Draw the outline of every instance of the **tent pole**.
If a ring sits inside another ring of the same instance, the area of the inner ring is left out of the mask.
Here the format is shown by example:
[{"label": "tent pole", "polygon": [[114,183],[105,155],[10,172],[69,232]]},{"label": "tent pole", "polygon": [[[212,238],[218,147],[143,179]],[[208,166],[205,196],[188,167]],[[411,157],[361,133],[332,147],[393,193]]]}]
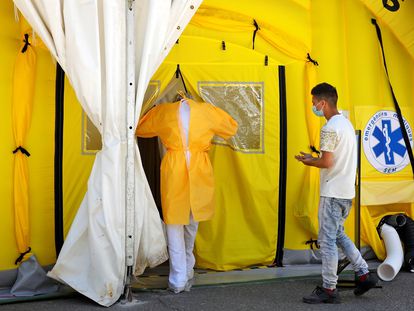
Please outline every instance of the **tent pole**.
[{"label": "tent pole", "polygon": [[361,130],[356,130],[357,144],[357,165],[356,184],[355,191],[356,189],[355,202],[355,244],[359,251],[360,249],[360,216],[361,218],[360,212],[361,208],[360,204],[361,192]]},{"label": "tent pole", "polygon": [[55,245],[56,257],[58,257],[64,241],[63,214],[63,188],[62,184],[63,176],[63,133],[64,109],[64,92],[65,74],[58,62],[56,68],[55,95],[55,144],[54,167],[54,184],[55,218],[54,216],[55,224]]},{"label": "tent pole", "polygon": [[279,66],[279,93],[280,115],[280,151],[279,186],[278,223],[278,228],[277,243],[276,256],[273,264],[280,267],[283,267],[283,252],[285,236],[286,201],[286,187],[287,165],[287,130],[286,91],[285,66]]},{"label": "tent pole", "polygon": [[134,0],[128,0],[126,10],[126,32],[127,36],[126,47],[126,79],[127,83],[126,88],[127,97],[126,106],[126,121],[127,145],[126,170],[126,200],[125,204],[126,210],[125,217],[125,245],[126,267],[125,278],[124,297],[128,302],[132,302],[131,282],[133,273],[134,259],[135,261],[134,251],[135,229],[134,225],[135,213],[135,183],[134,148],[136,143],[134,122],[135,124],[135,92],[136,88],[135,83],[136,79],[135,72],[135,40],[134,29],[135,11]]}]

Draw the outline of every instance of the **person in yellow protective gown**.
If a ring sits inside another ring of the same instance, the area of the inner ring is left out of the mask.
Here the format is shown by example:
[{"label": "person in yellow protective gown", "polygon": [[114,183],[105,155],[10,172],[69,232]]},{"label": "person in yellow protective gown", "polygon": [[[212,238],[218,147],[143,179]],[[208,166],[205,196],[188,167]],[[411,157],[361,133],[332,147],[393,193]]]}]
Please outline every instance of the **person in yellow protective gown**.
[{"label": "person in yellow protective gown", "polygon": [[146,138],[158,136],[165,147],[167,151],[161,163],[161,199],[163,216],[166,226],[170,262],[169,289],[176,293],[190,290],[193,280],[193,269],[195,262],[193,251],[195,237],[199,222],[212,219],[214,212],[214,181],[213,172],[208,153],[214,134],[226,139],[236,134],[238,125],[231,116],[221,109],[205,102],[196,102],[185,97],[179,101],[172,103],[164,103],[154,107],[141,118],[135,135]]}]

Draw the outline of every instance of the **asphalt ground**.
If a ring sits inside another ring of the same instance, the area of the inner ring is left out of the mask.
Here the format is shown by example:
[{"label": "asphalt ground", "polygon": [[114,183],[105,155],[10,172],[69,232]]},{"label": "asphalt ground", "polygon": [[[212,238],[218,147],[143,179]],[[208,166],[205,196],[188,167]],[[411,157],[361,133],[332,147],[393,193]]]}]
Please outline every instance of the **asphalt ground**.
[{"label": "asphalt ground", "polygon": [[[414,273],[400,271],[394,280],[390,282],[380,282],[379,285],[383,288],[374,288],[362,296],[356,297],[353,293],[353,287],[340,287],[341,304],[335,305],[326,304],[318,305],[310,305],[302,302],[302,297],[311,293],[315,286],[320,284],[321,280],[319,276],[288,278],[220,285],[202,285],[193,287],[191,291],[178,294],[174,294],[166,290],[155,289],[135,291],[133,295],[134,301],[128,304],[117,303],[110,307],[111,310],[152,310],[156,311],[171,310],[211,311],[224,310],[285,310],[290,311],[299,310],[370,310],[383,311],[398,310],[402,311],[409,310],[414,310]],[[107,308],[98,305],[94,302],[78,294],[71,294],[70,297],[55,299],[43,300],[0,305],[0,311],[37,310],[56,310],[61,311],[102,310]],[[347,279],[352,281],[353,274],[346,274],[340,277],[340,281]]]}]

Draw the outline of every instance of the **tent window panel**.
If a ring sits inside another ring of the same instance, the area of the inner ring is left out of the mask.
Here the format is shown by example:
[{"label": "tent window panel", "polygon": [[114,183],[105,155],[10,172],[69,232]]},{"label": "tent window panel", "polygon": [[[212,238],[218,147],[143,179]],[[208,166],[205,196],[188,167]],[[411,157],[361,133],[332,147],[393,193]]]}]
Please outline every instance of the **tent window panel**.
[{"label": "tent window panel", "polygon": [[238,122],[239,126],[237,134],[227,142],[219,137],[214,137],[213,144],[228,145],[235,150],[247,153],[264,153],[264,82],[221,82],[199,81],[198,84],[199,93],[203,100],[223,109],[227,112]]},{"label": "tent window panel", "polygon": [[[87,155],[93,155],[97,153],[102,147],[102,143],[101,136],[98,130],[93,123],[89,118],[83,110],[82,115],[82,154]],[[143,107],[150,107],[155,101],[160,91],[160,81],[150,81],[144,96]]]}]

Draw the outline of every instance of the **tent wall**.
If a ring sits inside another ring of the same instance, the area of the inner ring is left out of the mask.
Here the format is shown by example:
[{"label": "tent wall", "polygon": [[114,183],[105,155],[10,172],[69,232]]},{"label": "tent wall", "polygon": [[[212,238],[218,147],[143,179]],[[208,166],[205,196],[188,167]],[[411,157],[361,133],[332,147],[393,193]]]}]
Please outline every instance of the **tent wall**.
[{"label": "tent wall", "polygon": [[[49,53],[41,48],[36,48],[37,62],[36,78],[32,116],[32,120],[25,147],[31,155],[28,159],[29,175],[29,189],[30,207],[29,211],[30,229],[30,245],[42,264],[50,264],[55,261],[53,231],[54,216],[53,211],[54,198],[53,189],[54,130],[54,87],[55,65]],[[0,59],[2,71],[0,78],[0,95],[2,99],[1,127],[2,155],[0,163],[1,178],[0,189],[2,200],[0,223],[2,230],[0,241],[4,251],[0,257],[0,270],[6,270],[15,268],[14,262],[19,255],[16,247],[12,189],[13,171],[13,151],[16,147],[13,140],[11,112],[11,98],[13,69],[16,56],[20,51],[22,39],[20,35],[19,24],[15,21],[13,5],[10,1],[1,1],[0,6],[1,17],[0,22],[1,34]]]},{"label": "tent wall", "polygon": [[0,47],[0,68],[2,68],[2,73],[0,76],[0,91],[2,111],[0,126],[0,138],[3,143],[0,146],[0,151],[2,155],[0,163],[0,171],[2,177],[0,183],[0,194],[2,198],[2,217],[0,217],[0,226],[2,229],[0,237],[0,244],[10,251],[2,252],[0,259],[0,269],[3,270],[13,267],[14,261],[18,256],[14,234],[14,228],[12,202],[12,190],[13,162],[13,156],[12,152],[15,148],[13,140],[11,120],[12,76],[16,55],[20,46],[18,36],[19,31],[18,24],[14,21],[13,8],[12,4],[7,2],[1,2],[0,12],[1,16],[0,21],[0,33],[2,44]]},{"label": "tent wall", "polygon": [[[183,73],[188,75],[191,86],[198,86],[198,91],[205,99],[217,105],[224,102],[224,106],[239,123],[239,131],[236,137],[235,151],[225,146],[215,145],[210,154],[215,173],[217,214],[213,221],[200,224],[198,236],[196,242],[197,266],[225,270],[253,264],[271,264],[275,258],[278,222],[279,166],[279,111],[278,66],[272,62],[267,67],[259,55],[257,64],[233,64],[229,65],[193,64],[183,67]],[[237,138],[245,135],[243,131],[249,124],[255,124],[257,120],[248,107],[252,105],[249,98],[237,100],[239,96],[243,98],[243,93],[230,94],[234,87],[245,83],[260,90],[258,102],[260,111],[260,123],[253,128],[260,136],[260,143],[247,145],[240,148],[237,144]],[[207,90],[213,79],[215,85],[221,82],[223,87],[215,97]],[[230,45],[228,54],[236,49]],[[249,113],[253,115],[250,119],[246,119]],[[244,119],[242,112],[247,109]]]}]

